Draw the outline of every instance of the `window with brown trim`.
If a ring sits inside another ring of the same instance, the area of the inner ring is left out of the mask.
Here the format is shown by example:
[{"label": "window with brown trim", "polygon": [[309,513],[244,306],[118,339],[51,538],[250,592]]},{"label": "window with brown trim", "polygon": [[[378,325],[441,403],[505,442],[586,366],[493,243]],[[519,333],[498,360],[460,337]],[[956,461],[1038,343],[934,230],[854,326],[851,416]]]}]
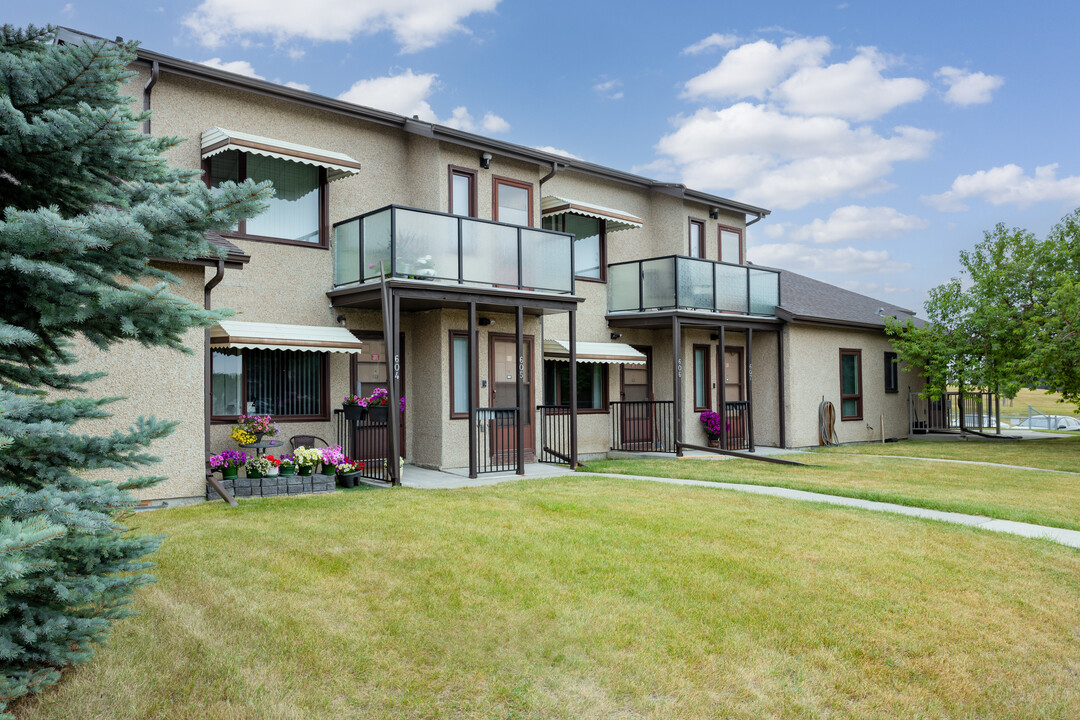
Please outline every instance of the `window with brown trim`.
[{"label": "window with brown trim", "polygon": [[705,224],[703,220],[693,219],[689,219],[689,256],[695,258],[705,258]]},{"label": "window with brown trim", "polygon": [[240,222],[232,232],[225,234],[244,239],[320,248],[329,248],[329,216],[326,169],[308,164],[233,150],[229,150],[203,159],[204,180],[212,190],[227,181],[240,182],[249,178],[258,182],[269,180],[274,186],[275,196],[268,201],[269,207],[257,216]]},{"label": "window with brown trim", "polygon": [[606,222],[602,220],[568,213],[564,213],[559,215],[544,217],[541,225],[545,229],[574,234],[574,261],[575,277],[581,280],[597,282],[606,282],[607,257],[606,252]]},{"label": "window with brown trim", "polygon": [[505,223],[531,227],[533,223],[533,184],[502,177],[494,176],[493,181],[493,220]]},{"label": "window with brown trim", "polygon": [[695,344],[693,348],[694,411],[702,411],[711,409],[710,347],[709,345]]},{"label": "window with brown trim", "polygon": [[742,230],[728,226],[720,225],[718,231],[719,256],[720,261],[728,263],[739,264],[743,264],[743,255]]},{"label": "window with brown trim", "polygon": [[[450,412],[450,419],[459,419],[468,418],[468,375],[470,371],[468,359],[468,332],[463,330],[450,330],[449,335],[450,350],[449,355]],[[479,352],[479,342],[477,336],[477,352]]]},{"label": "window with brown trim", "polygon": [[[577,395],[578,413],[607,413],[609,406],[608,379],[608,365],[604,363],[577,362]],[[544,360],[544,404],[570,407],[570,367],[568,361]]]},{"label": "window with brown trim", "polygon": [[895,352],[884,352],[884,389],[885,393],[899,393],[898,361],[898,354]]},{"label": "window with brown trim", "polygon": [[228,422],[243,414],[271,415],[275,421],[330,420],[327,353],[286,350],[247,349],[214,349],[212,353],[211,383],[212,393],[212,420]]},{"label": "window with brown trim", "polygon": [[861,349],[840,349],[841,420],[862,420],[863,413],[861,358]]},{"label": "window with brown trim", "polygon": [[477,200],[477,171],[459,166],[450,165],[448,183],[449,209],[450,214],[471,217],[478,217]]}]

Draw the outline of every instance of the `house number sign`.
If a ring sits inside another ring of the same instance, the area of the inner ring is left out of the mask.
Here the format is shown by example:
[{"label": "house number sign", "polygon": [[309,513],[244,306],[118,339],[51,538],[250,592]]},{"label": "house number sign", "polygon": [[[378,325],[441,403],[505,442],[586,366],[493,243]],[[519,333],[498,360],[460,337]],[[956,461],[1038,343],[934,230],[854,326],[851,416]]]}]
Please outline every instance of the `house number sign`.
[{"label": "house number sign", "polygon": [[400,355],[395,352],[394,359],[394,379],[399,381],[400,363]]}]

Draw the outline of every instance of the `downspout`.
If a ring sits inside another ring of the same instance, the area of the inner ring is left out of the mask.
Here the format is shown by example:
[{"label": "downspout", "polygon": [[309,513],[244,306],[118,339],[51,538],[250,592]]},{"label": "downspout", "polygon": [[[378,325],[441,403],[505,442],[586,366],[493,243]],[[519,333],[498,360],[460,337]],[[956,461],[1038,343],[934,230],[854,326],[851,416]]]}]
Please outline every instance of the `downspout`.
[{"label": "downspout", "polygon": [[[151,91],[158,81],[159,75],[159,61],[153,60],[151,67],[151,76],[144,87],[143,96],[143,110],[148,112],[151,108]],[[151,120],[148,118],[144,121],[143,132],[149,135],[151,132]],[[212,285],[207,287],[212,289]]]},{"label": "downspout", "polygon": [[541,192],[543,184],[555,176],[556,173],[561,169],[559,163],[553,161],[551,171],[539,180],[539,188]]},{"label": "downspout", "polygon": [[750,221],[745,223],[745,227],[748,227],[763,219],[764,214],[758,213],[756,218]]},{"label": "downspout", "polygon": [[[211,328],[204,328],[204,443],[206,456],[209,457],[211,450],[210,434],[211,428],[212,397],[211,335]],[[223,280],[225,271],[224,260],[219,258],[217,262],[216,274],[206,284],[204,288],[204,310],[211,310],[211,292]]]}]

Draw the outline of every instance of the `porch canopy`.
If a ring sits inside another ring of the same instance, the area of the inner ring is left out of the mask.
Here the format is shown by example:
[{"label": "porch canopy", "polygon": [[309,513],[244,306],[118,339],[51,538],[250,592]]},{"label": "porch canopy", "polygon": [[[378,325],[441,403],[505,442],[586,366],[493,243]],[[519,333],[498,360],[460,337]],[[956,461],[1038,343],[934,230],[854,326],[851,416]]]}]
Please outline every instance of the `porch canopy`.
[{"label": "porch canopy", "polygon": [[[617,364],[626,363],[646,363],[646,355],[628,345],[617,343],[576,342],[576,358],[578,362]],[[544,359],[569,362],[569,340],[557,340],[547,339],[544,343]]]},{"label": "porch canopy", "polygon": [[276,349],[317,352],[360,353],[362,344],[348,329],[338,327],[311,326],[224,320],[211,329],[211,348]]},{"label": "porch canopy", "polygon": [[577,200],[552,195],[543,197],[541,202],[542,216],[546,217],[567,214],[573,214],[600,219],[606,221],[606,230],[610,232],[643,227],[643,220],[625,211],[605,207]]},{"label": "porch canopy", "polygon": [[234,150],[326,168],[328,181],[359,174],[361,164],[346,154],[288,142],[216,127],[212,127],[202,132],[202,155],[204,159],[230,150]]}]

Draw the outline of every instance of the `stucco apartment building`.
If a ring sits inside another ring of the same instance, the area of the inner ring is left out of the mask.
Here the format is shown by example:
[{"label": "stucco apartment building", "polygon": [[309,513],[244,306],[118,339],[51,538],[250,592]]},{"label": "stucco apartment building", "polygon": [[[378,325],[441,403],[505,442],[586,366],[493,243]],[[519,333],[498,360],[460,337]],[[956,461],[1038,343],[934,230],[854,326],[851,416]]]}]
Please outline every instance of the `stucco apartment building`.
[{"label": "stucco apartment building", "polygon": [[[399,455],[409,464],[438,468],[511,469],[531,460],[572,462],[618,450],[675,452],[681,444],[706,446],[708,438],[698,416],[704,409],[723,413],[721,447],[748,452],[759,446],[807,447],[819,443],[819,406],[824,399],[836,407],[836,433],[841,442],[871,441],[908,433],[908,391],[919,381],[914,373],[900,373],[883,327],[884,316],[911,317],[910,311],[796,274],[746,263],[746,233],[768,210],[684,187],[336,100],[141,50],[127,92],[154,112],[147,132],[188,138],[168,156],[175,165],[203,169],[208,183],[248,178],[273,180],[278,195],[267,212],[212,240],[228,252],[225,258],[166,266],[182,279],[184,296],[237,314],[209,332],[189,332],[190,355],[125,345],[108,353],[82,352],[88,367],[110,372],[95,390],[128,396],[113,421],[124,426],[141,413],[181,420],[179,431],[156,446],[167,482],[143,493],[145,501],[180,501],[205,497],[205,451],[235,448],[228,435],[237,414],[272,414],[286,436],[312,434],[369,459]],[[407,398],[404,413],[391,412],[382,430],[343,418],[340,399],[348,394],[368,395],[376,386]],[[370,463],[394,477],[398,463]],[[86,36],[64,31],[60,40],[79,43]]]}]

